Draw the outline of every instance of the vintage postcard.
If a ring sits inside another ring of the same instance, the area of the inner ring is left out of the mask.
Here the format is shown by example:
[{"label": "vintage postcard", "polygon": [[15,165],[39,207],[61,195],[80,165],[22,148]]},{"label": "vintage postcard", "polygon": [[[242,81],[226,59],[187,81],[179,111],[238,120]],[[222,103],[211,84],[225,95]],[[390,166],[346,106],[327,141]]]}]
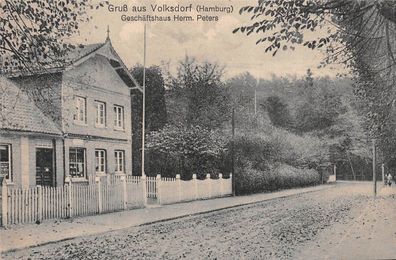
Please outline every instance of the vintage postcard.
[{"label": "vintage postcard", "polygon": [[396,59],[396,2],[391,0],[31,0],[0,0],[0,259],[384,259],[396,259]]}]

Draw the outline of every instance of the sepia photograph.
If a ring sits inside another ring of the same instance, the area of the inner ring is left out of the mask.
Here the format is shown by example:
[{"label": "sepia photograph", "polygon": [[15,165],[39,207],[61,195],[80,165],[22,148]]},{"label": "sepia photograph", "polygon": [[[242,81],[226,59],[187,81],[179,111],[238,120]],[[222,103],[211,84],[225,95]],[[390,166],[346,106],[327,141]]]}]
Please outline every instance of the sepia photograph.
[{"label": "sepia photograph", "polygon": [[0,0],[0,259],[324,259],[329,260],[396,259],[396,0]]}]

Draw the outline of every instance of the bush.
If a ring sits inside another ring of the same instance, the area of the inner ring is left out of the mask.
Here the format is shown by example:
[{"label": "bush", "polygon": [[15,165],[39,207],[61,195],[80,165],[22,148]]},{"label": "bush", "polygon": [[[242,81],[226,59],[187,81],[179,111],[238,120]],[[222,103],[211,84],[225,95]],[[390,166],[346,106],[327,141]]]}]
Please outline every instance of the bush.
[{"label": "bush", "polygon": [[270,136],[265,136],[250,134],[251,135],[241,136],[236,138],[234,144],[234,152],[236,161],[235,165],[238,167],[242,167],[248,164],[255,169],[264,171],[268,169],[268,165],[272,163],[277,161],[282,151],[281,143]]},{"label": "bush", "polygon": [[159,173],[163,176],[170,177],[180,174],[182,179],[191,179],[193,174],[197,174],[197,178],[205,178],[207,173],[215,175],[220,171],[222,158],[227,149],[225,136],[221,132],[207,129],[200,126],[193,126],[187,127],[180,125],[168,125],[161,130],[149,133],[146,144],[147,152],[147,172],[149,176],[154,176]]},{"label": "bush", "polygon": [[235,141],[235,152],[236,166],[241,167],[249,162],[253,169],[264,171],[268,170],[269,165],[282,164],[288,164],[298,168],[313,168],[318,169],[318,166],[329,161],[327,145],[326,141],[316,137],[308,135],[300,136],[278,128],[274,128],[265,133],[250,133],[247,135],[237,137]]},{"label": "bush", "polygon": [[236,183],[236,191],[237,195],[261,192],[266,192],[297,187],[309,186],[319,184],[320,180],[320,175],[315,169],[300,169],[284,164],[279,165],[275,167],[269,167],[269,169],[265,171],[254,169],[251,164],[247,163],[244,167],[238,167],[236,173],[235,179]]}]

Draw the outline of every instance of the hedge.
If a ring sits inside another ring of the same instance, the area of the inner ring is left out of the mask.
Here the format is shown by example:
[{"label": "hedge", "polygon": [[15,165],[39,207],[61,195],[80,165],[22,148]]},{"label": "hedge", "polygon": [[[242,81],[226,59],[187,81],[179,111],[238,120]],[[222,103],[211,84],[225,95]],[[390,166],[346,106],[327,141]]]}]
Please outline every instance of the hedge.
[{"label": "hedge", "polygon": [[320,175],[315,169],[300,169],[284,164],[279,165],[275,167],[270,166],[268,170],[265,171],[254,169],[250,163],[242,167],[238,167],[236,170],[235,180],[236,186],[236,193],[239,195],[253,193],[274,191],[284,189],[299,187],[310,186],[319,184],[320,180]]}]

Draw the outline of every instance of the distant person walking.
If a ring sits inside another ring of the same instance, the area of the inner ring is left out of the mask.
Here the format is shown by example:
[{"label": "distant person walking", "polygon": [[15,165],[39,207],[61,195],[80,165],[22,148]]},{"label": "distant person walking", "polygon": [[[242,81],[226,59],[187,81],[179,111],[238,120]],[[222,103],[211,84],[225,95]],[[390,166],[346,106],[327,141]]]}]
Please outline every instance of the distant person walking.
[{"label": "distant person walking", "polygon": [[392,175],[389,173],[387,176],[387,182],[388,186],[391,186],[392,182]]}]

